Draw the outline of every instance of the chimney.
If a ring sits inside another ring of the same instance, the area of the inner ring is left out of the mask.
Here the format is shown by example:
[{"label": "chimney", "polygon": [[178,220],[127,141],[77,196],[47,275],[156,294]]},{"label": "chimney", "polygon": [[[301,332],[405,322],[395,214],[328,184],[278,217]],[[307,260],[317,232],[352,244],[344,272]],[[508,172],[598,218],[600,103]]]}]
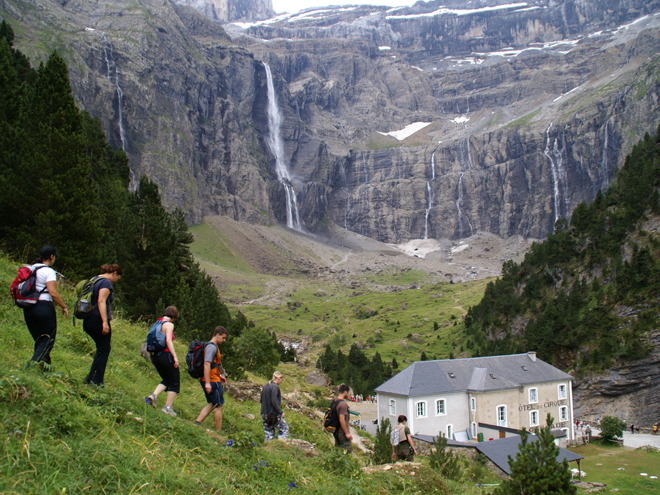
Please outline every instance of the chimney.
[{"label": "chimney", "polygon": [[527,354],[530,359],[532,362],[536,362],[536,352],[534,351],[528,351]]}]

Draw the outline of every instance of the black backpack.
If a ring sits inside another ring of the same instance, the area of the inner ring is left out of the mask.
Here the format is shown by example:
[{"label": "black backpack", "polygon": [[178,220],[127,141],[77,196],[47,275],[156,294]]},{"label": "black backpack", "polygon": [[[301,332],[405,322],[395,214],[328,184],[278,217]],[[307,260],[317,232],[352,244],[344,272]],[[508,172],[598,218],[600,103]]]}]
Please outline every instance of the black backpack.
[{"label": "black backpack", "polygon": [[[195,379],[200,379],[204,378],[204,358],[206,346],[213,343],[209,342],[203,342],[196,339],[190,343],[186,357],[186,362],[189,375]],[[220,367],[220,365],[212,362],[211,365],[211,369]]]},{"label": "black backpack", "polygon": [[339,403],[342,399],[334,399],[331,404],[327,409],[324,416],[324,421],[323,426],[325,431],[329,432],[334,434],[337,429],[340,425],[339,417],[337,413],[336,408]]}]

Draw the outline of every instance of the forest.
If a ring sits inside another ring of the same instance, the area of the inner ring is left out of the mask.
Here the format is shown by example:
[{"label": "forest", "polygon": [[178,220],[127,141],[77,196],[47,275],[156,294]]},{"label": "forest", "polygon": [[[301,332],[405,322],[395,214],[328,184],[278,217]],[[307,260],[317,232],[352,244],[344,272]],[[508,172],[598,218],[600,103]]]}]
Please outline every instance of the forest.
[{"label": "forest", "polygon": [[247,369],[269,376],[281,360],[293,360],[291,352],[287,353],[274,334],[254,326],[240,312],[232,316],[220,298],[213,282],[194,259],[189,247],[193,240],[181,210],[169,212],[163,206],[157,184],[143,174],[130,192],[131,174],[126,155],[122,149],[114,150],[108,143],[99,120],[79,109],[72,94],[66,61],[55,51],[34,70],[26,56],[13,47],[14,34],[10,25],[3,21],[0,25],[0,190],[0,248],[21,263],[33,263],[42,245],[54,245],[61,256],[54,265],[63,279],[71,283],[97,275],[101,264],[118,263],[125,273],[115,288],[116,304],[129,320],[150,322],[161,315],[166,306],[175,305],[181,315],[177,325],[177,337],[209,339],[215,326],[222,325],[229,330],[228,344],[223,351],[223,364],[232,378],[240,378]]},{"label": "forest", "polygon": [[468,348],[474,356],[516,353],[536,350],[540,358],[563,368],[574,366],[577,372],[606,369],[613,365],[643,358],[651,350],[646,341],[647,332],[658,325],[658,305],[660,292],[660,239],[656,229],[660,208],[658,188],[660,184],[660,131],[653,137],[647,133],[627,157],[606,192],[599,191],[591,204],[581,203],[575,208],[569,222],[562,218],[556,223],[554,231],[544,242],[534,244],[520,264],[510,261],[504,263],[501,277],[497,281],[489,283],[481,302],[470,308],[465,318]]}]

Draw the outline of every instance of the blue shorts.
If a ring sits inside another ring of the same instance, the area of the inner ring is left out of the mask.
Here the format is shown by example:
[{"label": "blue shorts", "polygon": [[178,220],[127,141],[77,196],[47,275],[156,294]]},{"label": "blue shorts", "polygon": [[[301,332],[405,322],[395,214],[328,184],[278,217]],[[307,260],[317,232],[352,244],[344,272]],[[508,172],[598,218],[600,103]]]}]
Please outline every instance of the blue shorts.
[{"label": "blue shorts", "polygon": [[224,403],[223,388],[221,382],[211,382],[211,387],[212,389],[210,393],[207,393],[205,387],[205,381],[200,381],[201,385],[206,397],[207,403],[212,404],[216,407],[222,406]]}]

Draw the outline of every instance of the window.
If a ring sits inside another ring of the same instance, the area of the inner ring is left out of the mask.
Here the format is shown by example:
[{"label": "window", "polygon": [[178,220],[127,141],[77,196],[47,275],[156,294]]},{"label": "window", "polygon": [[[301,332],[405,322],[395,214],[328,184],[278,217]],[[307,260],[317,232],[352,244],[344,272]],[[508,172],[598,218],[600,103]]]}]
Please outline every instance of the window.
[{"label": "window", "polygon": [[396,414],[396,401],[394,400],[390,400],[389,403],[389,414],[395,416]]},{"label": "window", "polygon": [[559,415],[560,421],[568,421],[568,407],[566,406],[561,406],[559,409]]},{"label": "window", "polygon": [[532,404],[537,403],[538,401],[538,393],[537,388],[533,388],[529,389],[529,403]]},{"label": "window", "polygon": [[534,427],[535,426],[539,426],[539,412],[537,411],[531,411],[530,414],[530,426]]},{"label": "window", "polygon": [[470,410],[472,411],[476,411],[476,400],[475,398],[471,398],[470,401]]},{"label": "window", "polygon": [[425,401],[421,401],[416,403],[416,418],[423,418],[427,417],[427,405]]},{"label": "window", "polygon": [[453,429],[453,425],[449,424],[448,424],[446,428],[447,438],[448,440],[452,440]]},{"label": "window", "polygon": [[501,426],[505,427],[507,426],[507,422],[506,405],[499,405],[501,406],[497,406],[497,412],[496,416],[497,420],[497,426]]},{"label": "window", "polygon": [[445,399],[439,399],[437,400],[436,401],[436,416],[442,415],[446,415],[446,403]]},{"label": "window", "polygon": [[471,425],[471,434],[473,439],[477,438],[477,427],[476,422],[472,422]]},{"label": "window", "polygon": [[561,399],[565,399],[567,398],[566,389],[566,385],[563,384],[558,386],[558,398]]}]

